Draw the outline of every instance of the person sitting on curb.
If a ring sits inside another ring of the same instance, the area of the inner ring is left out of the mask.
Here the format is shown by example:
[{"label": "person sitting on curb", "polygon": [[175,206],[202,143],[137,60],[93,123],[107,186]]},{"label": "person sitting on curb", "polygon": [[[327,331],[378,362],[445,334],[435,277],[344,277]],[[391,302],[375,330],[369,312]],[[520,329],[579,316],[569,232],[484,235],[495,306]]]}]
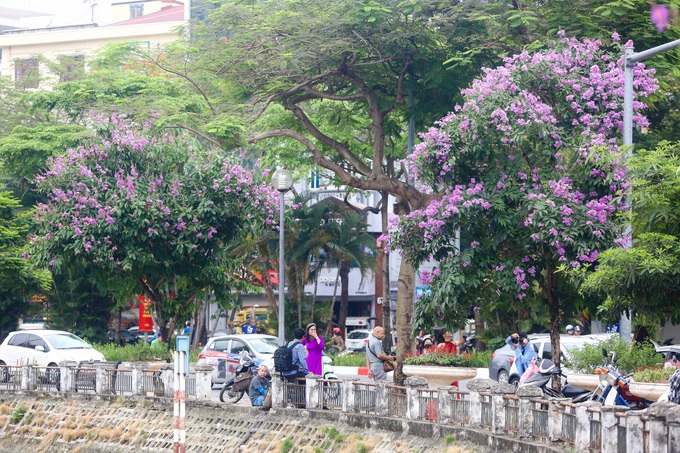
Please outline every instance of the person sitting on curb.
[{"label": "person sitting on curb", "polygon": [[270,380],[267,378],[268,374],[268,368],[264,365],[260,365],[255,376],[252,380],[250,385],[248,394],[253,406],[264,406],[264,399],[271,386]]}]

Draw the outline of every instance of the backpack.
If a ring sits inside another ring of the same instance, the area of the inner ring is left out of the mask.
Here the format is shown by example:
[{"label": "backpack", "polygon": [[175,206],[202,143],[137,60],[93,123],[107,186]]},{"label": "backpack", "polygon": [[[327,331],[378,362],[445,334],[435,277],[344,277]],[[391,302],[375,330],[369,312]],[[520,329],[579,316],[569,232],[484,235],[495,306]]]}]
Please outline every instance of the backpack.
[{"label": "backpack", "polygon": [[286,345],[280,347],[275,350],[273,358],[274,358],[274,366],[276,370],[281,373],[296,370],[298,366],[293,364],[293,349],[297,344],[301,344],[297,340],[292,343],[290,347]]}]

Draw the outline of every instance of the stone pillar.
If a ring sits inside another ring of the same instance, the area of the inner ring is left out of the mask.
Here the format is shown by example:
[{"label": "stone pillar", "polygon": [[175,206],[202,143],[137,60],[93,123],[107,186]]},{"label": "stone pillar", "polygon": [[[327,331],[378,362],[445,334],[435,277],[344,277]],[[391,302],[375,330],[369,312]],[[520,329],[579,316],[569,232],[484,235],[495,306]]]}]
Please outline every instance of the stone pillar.
[{"label": "stone pillar", "polygon": [[164,387],[164,396],[168,398],[174,398],[174,377],[175,379],[174,370],[174,364],[170,363],[166,363],[161,366],[161,377]]},{"label": "stone pillar", "polygon": [[601,415],[600,419],[601,433],[601,443],[602,441],[601,451],[606,452],[613,452],[618,451],[618,422],[616,412],[624,412],[629,410],[629,408],[624,406],[603,406],[600,410]]},{"label": "stone pillar", "polygon": [[354,382],[358,381],[358,378],[351,378],[343,381],[342,391],[343,391],[343,403],[342,411],[346,413],[356,413],[357,411],[355,397],[356,394]]},{"label": "stone pillar", "polygon": [[491,385],[492,399],[492,433],[501,435],[505,433],[506,419],[506,413],[505,408],[507,401],[504,397],[504,395],[514,395],[516,391],[515,385],[504,383],[496,383]]},{"label": "stone pillar", "polygon": [[453,419],[452,398],[450,391],[459,389],[457,387],[449,386],[444,387],[438,387],[438,406],[439,424],[450,424],[452,419]]},{"label": "stone pillar", "polygon": [[555,442],[562,440],[563,407],[560,403],[563,401],[571,401],[571,398],[551,398],[549,401],[548,424],[548,435],[550,441]]},{"label": "stone pillar", "polygon": [[274,372],[272,376],[271,386],[272,398],[272,409],[282,408],[286,408],[285,387],[282,375],[278,372]]},{"label": "stone pillar", "polygon": [[95,370],[95,393],[99,395],[110,394],[111,392],[111,383],[108,377],[106,369],[103,367],[97,367]]},{"label": "stone pillar", "polygon": [[133,363],[132,366],[131,379],[132,395],[145,395],[143,383],[143,369],[146,365],[139,363]]},{"label": "stone pillar", "polygon": [[[575,414],[575,429],[574,450],[578,452],[581,451],[590,451],[590,416],[589,409],[598,408],[602,407],[601,403],[594,401],[588,401],[576,405]],[[631,450],[635,452],[639,450]]]},{"label": "stone pillar", "polygon": [[668,431],[669,453],[680,453],[680,405],[676,404],[674,408],[670,409],[666,415],[666,419],[667,423]]},{"label": "stone pillar", "polygon": [[68,392],[73,391],[74,387],[72,369],[78,365],[78,363],[74,361],[65,361],[59,363],[60,373],[60,392]]},{"label": "stone pillar", "polygon": [[531,398],[539,398],[543,396],[543,392],[540,388],[533,386],[519,387],[516,392],[516,395],[519,399],[519,435],[520,439],[529,439],[533,437],[533,412]]},{"label": "stone pillar", "polygon": [[641,418],[643,414],[639,411],[628,411],[626,415],[626,428],[627,432],[626,441],[626,452],[640,452],[644,451],[644,442],[643,431],[644,425]]},{"label": "stone pillar", "polygon": [[375,381],[375,410],[377,416],[389,416],[388,397],[388,392],[386,386],[386,381]]},{"label": "stone pillar", "polygon": [[37,386],[38,371],[37,371],[36,367],[29,365],[29,369],[27,374],[28,378],[28,390],[36,390]]},{"label": "stone pillar", "polygon": [[471,379],[467,386],[469,393],[470,404],[469,415],[470,420],[469,425],[472,428],[480,428],[482,419],[481,406],[481,399],[480,392],[486,392],[490,391],[492,381],[485,379]]},{"label": "stone pillar", "polygon": [[21,369],[22,367],[21,374],[21,390],[30,390],[35,389],[35,379],[32,367],[28,364],[22,364]]},{"label": "stone pillar", "polygon": [[669,434],[666,428],[666,414],[677,408],[676,403],[666,402],[658,402],[651,405],[648,411],[649,421],[649,451],[656,453],[668,453],[669,439]]},{"label": "stone pillar", "polygon": [[407,400],[406,418],[410,420],[418,420],[420,415],[420,401],[418,389],[427,387],[427,381],[425,378],[418,376],[408,376],[404,382],[404,386],[406,387],[406,402]]},{"label": "stone pillar", "polygon": [[322,390],[321,385],[318,379],[322,379],[322,376],[317,375],[309,373],[306,377],[306,386],[305,390],[306,404],[306,409],[315,409],[319,407],[319,403]]},{"label": "stone pillar", "polygon": [[198,401],[210,401],[212,394],[212,378],[211,374],[213,369],[212,365],[205,364],[195,365],[196,377],[196,396]]}]

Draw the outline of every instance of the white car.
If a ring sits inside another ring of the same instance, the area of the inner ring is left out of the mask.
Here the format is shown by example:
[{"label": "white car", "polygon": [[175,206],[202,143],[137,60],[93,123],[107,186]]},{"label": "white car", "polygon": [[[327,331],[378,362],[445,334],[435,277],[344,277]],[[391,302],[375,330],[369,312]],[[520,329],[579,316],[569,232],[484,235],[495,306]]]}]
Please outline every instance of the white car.
[{"label": "white car", "polygon": [[361,352],[365,351],[365,347],[368,342],[369,336],[372,334],[373,330],[358,329],[350,332],[347,336],[345,343],[346,349],[350,351]]},{"label": "white car", "polygon": [[43,367],[52,366],[58,366],[60,362],[69,361],[80,362],[106,362],[105,357],[82,339],[69,332],[54,330],[35,330],[31,331],[12,331],[0,346],[0,365],[7,365],[14,366],[21,365],[26,363]]}]

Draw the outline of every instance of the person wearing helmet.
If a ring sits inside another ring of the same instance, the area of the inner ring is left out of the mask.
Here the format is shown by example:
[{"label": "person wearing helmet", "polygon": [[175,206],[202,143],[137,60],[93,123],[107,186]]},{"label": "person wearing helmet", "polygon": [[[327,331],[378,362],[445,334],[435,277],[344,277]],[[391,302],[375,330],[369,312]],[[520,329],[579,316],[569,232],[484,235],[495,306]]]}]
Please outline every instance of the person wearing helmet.
[{"label": "person wearing helmet", "polygon": [[574,335],[577,336],[581,335],[581,330],[579,326],[578,325],[574,327]]},{"label": "person wearing helmet", "polygon": [[344,350],[345,348],[345,343],[343,337],[342,337],[340,328],[336,327],[334,328],[333,329],[333,334],[331,340],[331,347],[336,348],[339,352]]},{"label": "person wearing helmet", "polygon": [[566,326],[566,331],[568,335],[574,335],[574,327],[570,324]]}]

